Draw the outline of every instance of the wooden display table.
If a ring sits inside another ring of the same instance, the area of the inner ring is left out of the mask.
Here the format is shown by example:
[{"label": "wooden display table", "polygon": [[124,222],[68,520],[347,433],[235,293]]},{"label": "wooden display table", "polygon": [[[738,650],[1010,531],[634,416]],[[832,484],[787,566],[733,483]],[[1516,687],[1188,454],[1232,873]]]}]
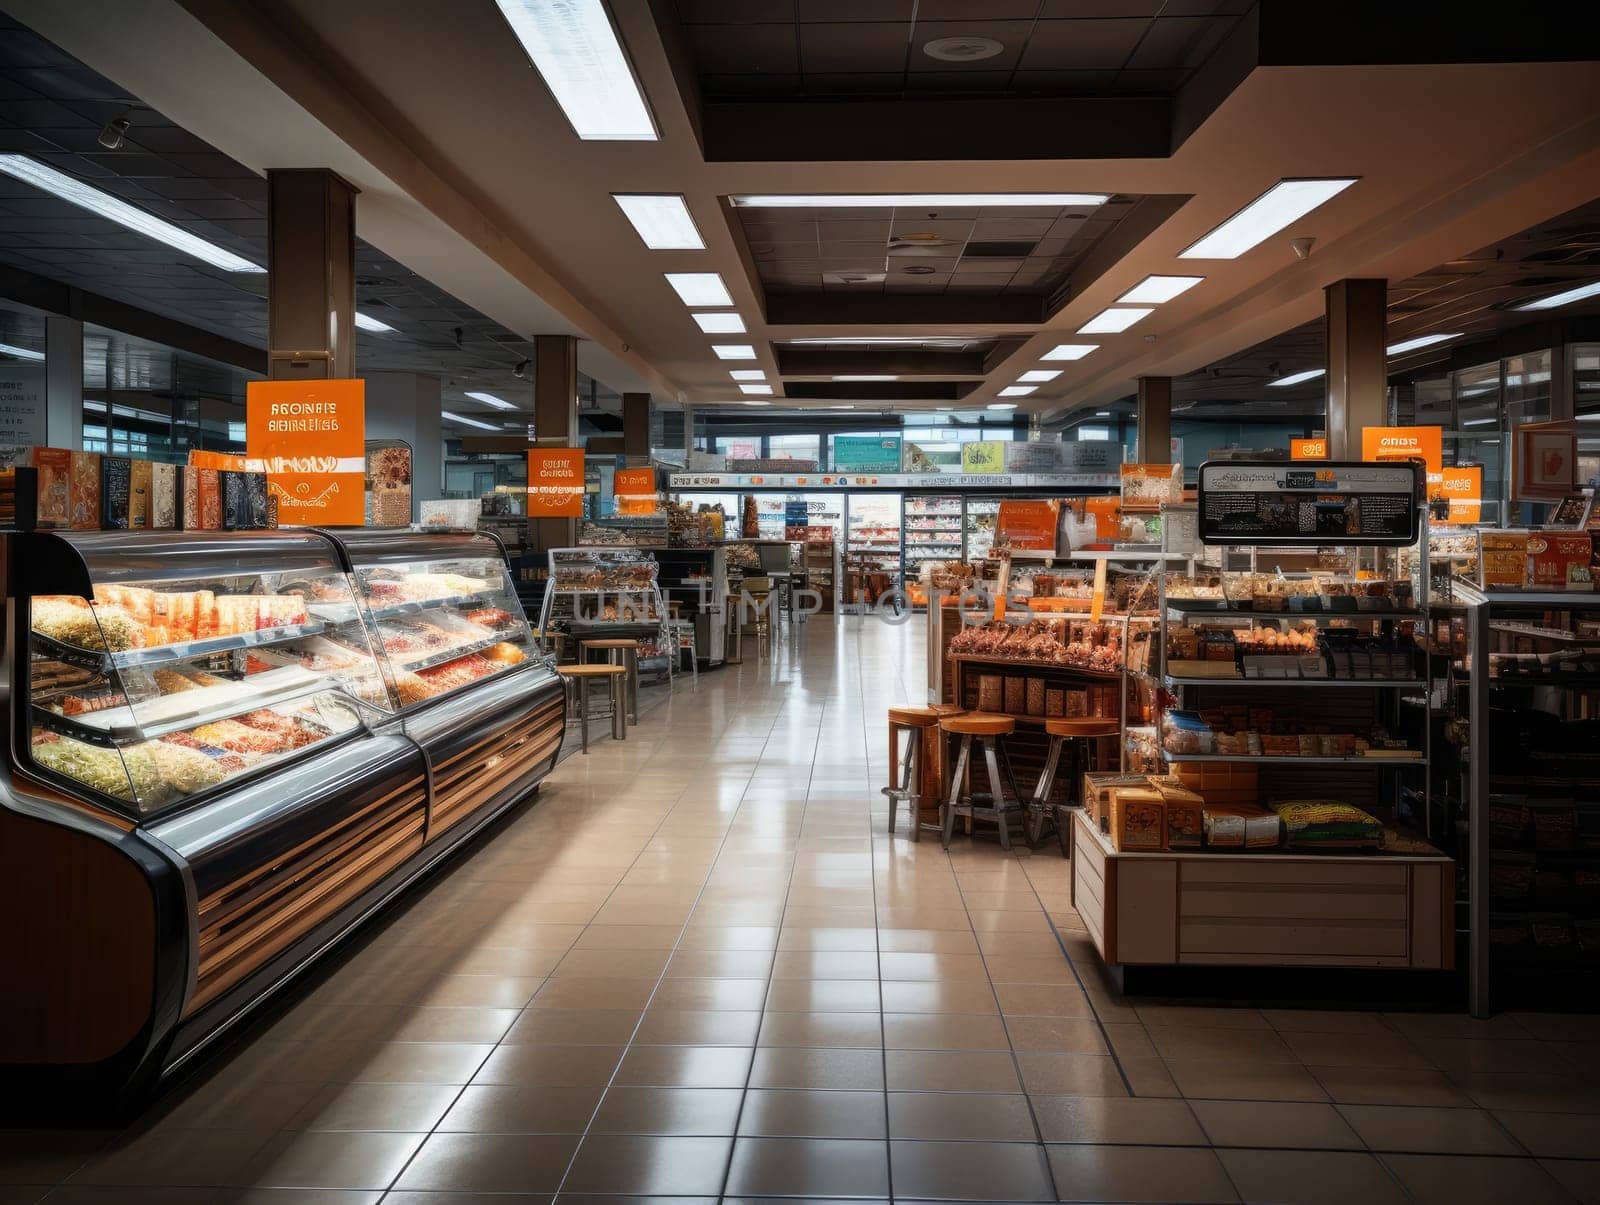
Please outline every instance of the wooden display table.
[{"label": "wooden display table", "polygon": [[1300,854],[1262,851],[1118,853],[1084,811],[1073,812],[1071,899],[1103,960],[1110,966],[1174,965],[1410,968],[1448,970],[1454,966],[1454,863],[1446,856]]}]

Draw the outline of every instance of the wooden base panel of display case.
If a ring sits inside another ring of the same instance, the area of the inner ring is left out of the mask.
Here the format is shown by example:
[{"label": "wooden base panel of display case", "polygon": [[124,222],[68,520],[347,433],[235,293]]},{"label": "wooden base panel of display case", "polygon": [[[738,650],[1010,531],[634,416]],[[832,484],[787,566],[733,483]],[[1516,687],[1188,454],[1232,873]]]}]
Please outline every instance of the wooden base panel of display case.
[{"label": "wooden base panel of display case", "polygon": [[1071,899],[1099,953],[1107,965],[1341,967],[1448,970],[1454,967],[1453,900],[1454,864],[1445,857],[1355,856],[1249,851],[1232,853],[1184,852],[1119,853],[1083,812],[1073,814]]}]

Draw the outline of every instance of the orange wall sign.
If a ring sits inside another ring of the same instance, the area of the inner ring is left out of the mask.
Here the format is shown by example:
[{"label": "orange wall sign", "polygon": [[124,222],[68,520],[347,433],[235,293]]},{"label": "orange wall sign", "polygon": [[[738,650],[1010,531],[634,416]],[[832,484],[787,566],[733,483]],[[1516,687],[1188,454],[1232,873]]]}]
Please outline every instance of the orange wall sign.
[{"label": "orange wall sign", "polygon": [[360,379],[248,382],[247,387],[247,458],[251,470],[267,473],[269,490],[278,498],[279,523],[283,526],[361,526],[364,522],[365,451],[364,381]]},{"label": "orange wall sign", "polygon": [[1328,440],[1324,437],[1314,437],[1312,438],[1291,438],[1290,443],[1291,460],[1317,460],[1328,459]]},{"label": "orange wall sign", "polygon": [[615,469],[613,484],[613,490],[617,512],[622,515],[652,515],[658,512],[658,500],[655,470],[651,468]]},{"label": "orange wall sign", "polygon": [[1362,461],[1401,460],[1420,457],[1424,460],[1427,474],[1437,476],[1442,470],[1442,428],[1438,426],[1410,426],[1406,427],[1367,427],[1362,430]]},{"label": "orange wall sign", "polygon": [[580,448],[535,448],[528,451],[528,484],[527,513],[529,518],[574,518],[583,516],[585,481],[584,450]]},{"label": "orange wall sign", "polygon": [[995,546],[1001,548],[1055,552],[1059,510],[1059,502],[1055,500],[1019,500],[1009,499],[1000,501],[996,526]]},{"label": "orange wall sign", "polygon": [[1449,505],[1444,522],[1455,525],[1471,525],[1481,521],[1482,506],[1483,470],[1481,466],[1450,466],[1443,469],[1436,485],[1430,485],[1430,497],[1442,496]]}]

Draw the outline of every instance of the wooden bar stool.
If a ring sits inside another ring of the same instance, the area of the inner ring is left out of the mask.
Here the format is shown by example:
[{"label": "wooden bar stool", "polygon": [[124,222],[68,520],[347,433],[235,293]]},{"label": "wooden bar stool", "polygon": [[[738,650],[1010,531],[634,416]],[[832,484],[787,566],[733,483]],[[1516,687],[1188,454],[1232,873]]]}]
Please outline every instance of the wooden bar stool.
[{"label": "wooden bar stool", "polygon": [[587,739],[589,682],[596,679],[605,679],[609,682],[613,739],[626,740],[626,706],[624,696],[626,670],[621,665],[601,664],[558,666],[565,685],[576,702],[579,719],[582,752],[587,754]]},{"label": "wooden bar stool", "polygon": [[[971,711],[963,715],[947,716],[939,720],[940,732],[960,737],[959,753],[951,772],[942,832],[944,846],[948,849],[957,815],[994,821],[997,825],[1000,844],[1006,851],[1011,848],[1009,825],[1011,816],[1022,812],[1009,760],[1001,738],[1014,732],[1016,723],[1011,716]],[[990,790],[987,794],[962,793],[970,767],[974,740],[978,745],[989,778]],[[1010,790],[1009,800],[1006,795],[1007,786]]]},{"label": "wooden bar stool", "polygon": [[[889,800],[888,830],[893,835],[900,802],[907,802],[914,841],[920,841],[921,821],[920,814],[924,795],[925,767],[924,739],[930,730],[937,730],[940,720],[939,712],[927,707],[890,707],[888,711],[888,720],[891,784],[882,788],[882,792]],[[903,757],[900,751],[900,736],[903,731],[908,736]],[[899,785],[894,785],[894,775],[898,769]]]},{"label": "wooden bar stool", "polygon": [[1064,856],[1070,856],[1068,829],[1058,814],[1059,806],[1052,806],[1049,802],[1064,746],[1067,741],[1082,741],[1083,768],[1098,769],[1102,742],[1119,734],[1118,720],[1103,718],[1074,717],[1045,719],[1044,728],[1049,740],[1048,750],[1041,774],[1028,807],[1028,844],[1036,849],[1043,836],[1046,823],[1053,824]]},{"label": "wooden bar stool", "polygon": [[625,679],[628,721],[638,724],[638,641],[634,639],[606,638],[591,638],[580,641],[579,663],[589,664],[591,651],[604,653],[605,662],[622,668],[626,675]]}]

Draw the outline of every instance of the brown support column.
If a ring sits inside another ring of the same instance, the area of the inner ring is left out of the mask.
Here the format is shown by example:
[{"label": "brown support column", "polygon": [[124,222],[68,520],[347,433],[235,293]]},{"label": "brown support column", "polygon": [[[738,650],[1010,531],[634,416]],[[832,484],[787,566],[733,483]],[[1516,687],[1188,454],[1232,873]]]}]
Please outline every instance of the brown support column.
[{"label": "brown support column", "polygon": [[1136,458],[1138,463],[1171,464],[1171,377],[1139,377],[1138,384],[1136,439]]},{"label": "brown support column", "polygon": [[1326,426],[1330,459],[1361,460],[1363,428],[1387,425],[1386,315],[1387,285],[1384,279],[1345,279],[1326,287]]},{"label": "brown support column", "polygon": [[623,393],[622,398],[623,426],[623,451],[628,464],[643,467],[647,464],[650,456],[650,407],[651,399],[649,393]]},{"label": "brown support column", "polygon": [[[541,447],[572,447],[578,444],[578,404],[576,390],[576,339],[569,336],[535,336],[534,413],[534,443]],[[551,518],[530,521],[528,535],[530,547],[540,550],[573,546],[576,542],[576,519]]]},{"label": "brown support column", "polygon": [[354,199],[358,190],[327,169],[268,170],[269,202],[268,298],[269,302],[269,376],[274,379],[348,378],[355,376]]}]

